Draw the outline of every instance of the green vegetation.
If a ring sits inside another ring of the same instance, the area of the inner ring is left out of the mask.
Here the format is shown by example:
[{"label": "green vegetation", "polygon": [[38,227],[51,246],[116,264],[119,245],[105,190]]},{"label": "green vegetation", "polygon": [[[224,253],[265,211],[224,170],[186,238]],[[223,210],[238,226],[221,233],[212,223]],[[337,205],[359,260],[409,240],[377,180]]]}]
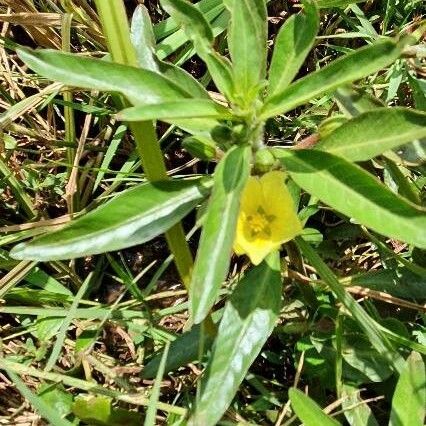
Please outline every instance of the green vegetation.
[{"label": "green vegetation", "polygon": [[426,354],[426,155],[425,24],[421,16],[421,1],[281,0],[148,0],[145,5],[119,0],[15,1],[0,2],[2,83],[0,157],[0,394],[0,424],[105,425],[289,425],[422,426],[425,420],[426,386],[424,358]]}]

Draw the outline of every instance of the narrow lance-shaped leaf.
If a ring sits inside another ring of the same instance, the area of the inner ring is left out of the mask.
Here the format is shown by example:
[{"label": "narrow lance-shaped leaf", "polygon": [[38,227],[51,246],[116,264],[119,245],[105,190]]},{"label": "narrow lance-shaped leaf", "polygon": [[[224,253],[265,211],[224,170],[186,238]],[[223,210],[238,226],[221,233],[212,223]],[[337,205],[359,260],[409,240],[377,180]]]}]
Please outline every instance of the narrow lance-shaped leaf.
[{"label": "narrow lance-shaped leaf", "polygon": [[241,194],[249,174],[251,150],[249,146],[237,146],[228,151],[217,167],[214,176],[214,184],[205,219],[191,281],[190,290],[190,310],[195,323],[201,322],[205,317],[215,302],[220,287],[228,272],[233,243],[234,241]]},{"label": "narrow lance-shaped leaf", "polygon": [[408,358],[396,386],[392,401],[392,408],[389,426],[423,426],[425,417],[426,397],[426,382],[425,365],[420,354],[413,352]]},{"label": "narrow lance-shaped leaf", "polygon": [[143,5],[138,5],[133,14],[131,24],[131,41],[135,51],[139,65],[143,68],[148,69],[155,72],[159,72],[158,62],[155,54],[156,42],[151,20],[147,8]]},{"label": "narrow lance-shaped leaf", "polygon": [[405,44],[390,40],[384,40],[357,50],[334,61],[330,64],[321,69],[310,74],[305,77],[298,80],[284,90],[279,92],[268,98],[263,109],[261,117],[264,119],[283,113],[287,112],[308,101],[325,93],[333,90],[342,85],[362,78],[380,70],[398,59]]},{"label": "narrow lance-shaped leaf", "polygon": [[405,108],[380,108],[359,115],[339,127],[316,145],[317,149],[323,150],[345,158],[351,161],[366,161],[388,150],[393,149],[403,144],[422,138],[426,137],[426,113]]},{"label": "narrow lance-shaped leaf", "polygon": [[195,207],[206,196],[208,183],[203,184],[199,181],[175,181],[171,180],[141,185],[123,192],[102,206],[71,222],[62,229],[44,235],[28,243],[19,244],[12,250],[11,255],[18,259],[33,259],[41,261],[50,260],[69,259],[123,249],[143,243],[164,232],[177,223]]},{"label": "narrow lance-shaped leaf", "polygon": [[259,353],[273,329],[279,314],[281,303],[281,290],[280,261],[278,252],[274,251],[259,265],[251,270],[237,285],[230,299],[226,305],[204,379],[201,384],[201,394],[192,417],[188,422],[192,425],[199,425],[210,426],[216,425],[230,404],[233,398],[251,365]]},{"label": "narrow lance-shaped leaf", "polygon": [[[179,24],[171,17],[170,17],[155,24],[154,28],[154,32],[157,40],[162,39],[176,32],[180,32]],[[211,17],[210,21],[220,13],[224,8],[221,0],[201,0],[193,5],[198,9],[207,17]],[[218,12],[214,13],[218,8],[219,10]]]},{"label": "narrow lance-shaped leaf", "polygon": [[88,89],[121,93],[133,104],[157,103],[189,98],[189,94],[170,80],[152,71],[128,66],[97,59],[86,58],[77,55],[48,50],[31,51],[26,49],[17,50],[20,58],[32,69],[39,74],[53,80],[58,81],[70,86]]},{"label": "narrow lance-shaped leaf", "polygon": [[311,0],[303,0],[304,10],[300,13],[290,17],[281,28],[277,35],[271,64],[269,72],[269,81],[268,92],[269,96],[282,91],[287,87],[296,76],[314,43],[319,27],[319,16],[315,1]]},{"label": "narrow lance-shaped leaf", "polygon": [[426,215],[424,210],[410,203],[391,191],[374,177],[356,165],[349,162],[342,158],[317,150],[306,150],[292,151],[280,149],[275,149],[274,154],[282,163],[296,183],[302,188],[333,208],[384,235],[412,244],[421,248],[426,248]]},{"label": "narrow lance-shaped leaf", "polygon": [[352,87],[352,85],[346,85],[338,88],[335,93],[334,96],[338,104],[341,111],[348,117],[354,117],[362,113],[386,106],[386,104],[379,99],[358,88]]},{"label": "narrow lance-shaped leaf", "polygon": [[338,426],[341,424],[323,412],[319,405],[309,397],[299,390],[295,388],[291,388],[289,391],[289,395],[292,407],[294,411],[299,418],[305,426]]},{"label": "narrow lance-shaped leaf", "polygon": [[131,40],[135,50],[138,62],[141,67],[163,75],[171,80],[188,93],[194,97],[209,98],[208,93],[194,77],[183,69],[171,64],[159,60],[156,55],[156,43],[151,20],[148,11],[144,5],[139,5],[135,10],[132,18],[131,29]]},{"label": "narrow lance-shaped leaf", "polygon": [[116,115],[119,120],[130,121],[163,120],[166,121],[176,118],[205,118],[228,119],[232,118],[232,114],[228,109],[212,100],[202,99],[190,99],[165,103],[137,106],[125,109]]},{"label": "narrow lance-shaped leaf", "polygon": [[266,70],[267,48],[267,16],[265,0],[225,0],[224,3],[230,13],[230,18],[228,26],[228,44],[233,66],[234,85],[237,91],[239,96],[244,97],[252,93],[254,88],[259,87],[259,83],[265,78]]},{"label": "narrow lance-shaped leaf", "polygon": [[182,25],[189,39],[193,41],[195,49],[200,57],[204,60],[215,83],[220,91],[230,99],[232,99],[234,90],[230,65],[228,61],[213,49],[213,43],[214,39],[212,30],[203,13],[186,0],[161,0],[162,7],[178,22]]}]

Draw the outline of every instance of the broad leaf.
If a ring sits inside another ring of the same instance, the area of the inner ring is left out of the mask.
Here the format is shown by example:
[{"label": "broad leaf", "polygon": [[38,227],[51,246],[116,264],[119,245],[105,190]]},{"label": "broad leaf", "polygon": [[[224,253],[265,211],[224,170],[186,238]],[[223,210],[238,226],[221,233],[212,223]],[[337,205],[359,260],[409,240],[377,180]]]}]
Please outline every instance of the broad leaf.
[{"label": "broad leaf", "polygon": [[379,108],[360,115],[340,126],[317,144],[316,148],[326,151],[345,158],[351,161],[366,161],[388,150],[393,149],[403,144],[422,138],[426,137],[426,113],[421,112],[405,108]]},{"label": "broad leaf", "polygon": [[314,0],[304,0],[304,11],[296,15],[292,15],[281,28],[276,38],[272,60],[269,72],[269,81],[268,92],[269,96],[282,91],[292,82],[307,56],[314,43],[319,27],[319,15]]},{"label": "broad leaf", "polygon": [[280,149],[275,149],[274,154],[282,163],[296,183],[302,188],[333,208],[382,234],[417,246],[421,248],[426,248],[426,216],[424,210],[415,206],[391,191],[374,177],[356,165],[348,162],[346,160],[328,153],[317,150],[306,150],[292,151]]},{"label": "broad leaf", "polygon": [[267,49],[267,16],[265,0],[225,0],[224,4],[230,12],[230,18],[228,26],[228,44],[233,67],[234,84],[239,96],[243,99],[253,93],[253,89],[258,88],[261,81],[265,79],[266,71]]},{"label": "broad leaf", "polygon": [[291,388],[289,391],[289,396],[293,410],[305,426],[338,426],[341,424],[323,412],[321,408],[309,397],[299,390],[295,388]]},{"label": "broad leaf", "polygon": [[205,219],[191,281],[190,290],[190,310],[195,323],[201,322],[214,304],[221,285],[227,274],[234,240],[241,194],[249,175],[251,150],[249,146],[237,146],[228,151],[217,167],[214,176],[214,184]]},{"label": "broad leaf", "polygon": [[182,25],[189,39],[193,41],[195,49],[200,57],[204,60],[215,83],[220,91],[230,99],[232,99],[234,90],[230,65],[228,61],[213,49],[213,43],[214,39],[212,30],[208,22],[201,11],[186,0],[161,0],[162,7],[178,22]]},{"label": "broad leaf", "polygon": [[177,223],[195,207],[206,195],[206,187],[199,181],[175,181],[171,180],[140,185],[136,187],[125,191],[100,207],[73,221],[60,230],[46,234],[28,243],[19,244],[12,250],[11,255],[18,259],[36,259],[42,261],[47,260],[68,259],[102,253],[121,249],[141,244],[164,232]]},{"label": "broad leaf", "polygon": [[287,112],[306,102],[327,92],[334,90],[341,85],[357,80],[378,71],[387,66],[399,58],[403,48],[403,43],[399,44],[390,39],[387,39],[357,50],[334,61],[330,64],[321,69],[310,74],[305,77],[298,80],[292,84],[286,89],[275,94],[266,101],[262,114],[262,118],[266,119],[275,115]]},{"label": "broad leaf", "polygon": [[215,426],[230,404],[249,368],[259,353],[273,329],[279,314],[281,303],[281,288],[280,261],[278,252],[273,252],[258,266],[252,269],[237,285],[230,299],[226,305],[204,379],[201,384],[201,394],[194,413],[189,423],[193,425]]},{"label": "broad leaf", "polygon": [[402,371],[393,396],[391,416],[389,426],[423,426],[425,417],[426,397],[426,384],[425,365],[419,353],[413,352],[408,358],[405,366]]},{"label": "broad leaf", "polygon": [[53,80],[61,82],[67,85],[88,89],[121,93],[134,105],[149,103],[167,102],[190,97],[190,95],[170,80],[152,71],[128,66],[97,59],[93,59],[71,54],[48,50],[40,50],[34,51],[19,49],[17,51],[19,56],[28,66],[39,74]]},{"label": "broad leaf", "polygon": [[126,109],[117,114],[117,118],[121,120],[127,121],[168,120],[178,118],[205,118],[228,119],[232,118],[232,113],[225,107],[211,100],[197,99],[179,101],[164,103],[137,106]]}]

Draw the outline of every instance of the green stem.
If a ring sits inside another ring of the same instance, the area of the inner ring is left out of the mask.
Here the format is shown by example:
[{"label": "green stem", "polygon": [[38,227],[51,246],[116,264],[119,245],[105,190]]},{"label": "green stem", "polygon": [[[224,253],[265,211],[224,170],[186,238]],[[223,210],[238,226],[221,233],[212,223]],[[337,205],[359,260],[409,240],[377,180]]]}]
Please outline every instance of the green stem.
[{"label": "green stem", "polygon": [[[286,242],[285,247],[289,258],[290,264],[294,265],[295,269],[302,274],[307,275],[304,266],[303,259],[300,252],[298,246],[293,242],[295,241],[291,241],[287,243]],[[296,279],[296,284],[306,304],[315,310],[318,308],[318,301],[314,290],[311,284],[300,284]]]},{"label": "green stem", "polygon": [[[109,52],[110,52],[114,61],[120,63],[132,66],[137,66],[137,60],[135,52],[131,43],[126,12],[123,2],[118,0],[113,1],[109,0],[96,0],[97,8],[107,42]],[[162,152],[158,143],[156,132],[152,122],[137,122],[130,125],[145,174],[150,181],[162,180],[167,179],[167,174]],[[177,224],[166,233],[166,238],[170,249],[174,256],[177,269],[185,286],[189,287],[191,271],[192,271],[193,259],[187,243],[185,239],[185,235],[181,224]]]},{"label": "green stem", "polygon": [[[64,101],[69,104],[64,106],[65,141],[72,144],[76,144],[76,138],[75,121],[74,110],[71,105],[73,101],[73,96],[71,91],[65,91],[63,94]],[[71,36],[72,14],[65,13],[62,19],[61,33],[62,43],[61,47],[64,52],[70,52],[71,42],[70,38]],[[72,175],[76,150],[74,147],[67,147],[67,156],[68,170],[67,174],[68,178]],[[78,190],[72,196],[68,204],[68,212],[71,214],[79,210],[78,205]]]}]

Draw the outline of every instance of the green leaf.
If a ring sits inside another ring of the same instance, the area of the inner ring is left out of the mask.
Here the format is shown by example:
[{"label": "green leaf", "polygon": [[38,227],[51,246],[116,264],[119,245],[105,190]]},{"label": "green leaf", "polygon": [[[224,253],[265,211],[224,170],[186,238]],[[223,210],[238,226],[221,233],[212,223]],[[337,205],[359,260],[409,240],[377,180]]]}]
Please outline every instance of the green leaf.
[{"label": "green leaf", "polygon": [[103,426],[120,426],[124,425],[129,426],[138,426],[142,424],[142,415],[139,413],[130,411],[120,408],[114,408],[112,405],[112,399],[106,396],[77,397],[73,406],[73,412],[76,416],[87,424]]},{"label": "green leaf", "polygon": [[384,235],[412,244],[421,248],[426,248],[426,217],[424,210],[408,202],[404,199],[391,191],[374,177],[356,165],[348,162],[346,160],[328,153],[317,150],[306,150],[292,151],[280,149],[274,149],[274,154],[286,168],[295,182],[302,188],[333,208]]},{"label": "green leaf", "polygon": [[350,161],[366,161],[384,152],[395,148],[401,145],[421,138],[426,137],[426,113],[406,108],[380,108],[359,115],[343,124],[323,139],[315,146],[316,148],[345,158]]},{"label": "green leaf", "polygon": [[51,260],[75,258],[117,250],[141,244],[164,232],[178,222],[194,208],[206,195],[205,185],[199,181],[175,181],[171,180],[140,185],[136,187],[125,191],[98,208],[73,221],[60,230],[46,234],[28,243],[23,243],[15,246],[11,253],[14,258],[23,259]]},{"label": "green leaf", "polygon": [[194,413],[189,423],[193,425],[213,426],[218,422],[230,404],[249,368],[259,353],[274,327],[279,314],[281,303],[281,286],[280,261],[278,252],[274,252],[258,266],[252,269],[237,285],[230,299],[226,305],[204,379],[201,384],[201,394]]},{"label": "green leaf", "polygon": [[351,279],[351,285],[365,287],[371,290],[381,291],[396,297],[419,300],[426,300],[426,273],[418,274],[414,273],[405,267],[388,268],[376,271],[370,271],[356,276]]},{"label": "green leaf", "polygon": [[364,377],[373,382],[382,382],[392,375],[392,368],[387,362],[386,358],[379,353],[373,348],[371,347],[371,343],[363,336],[358,336],[356,340],[352,341],[348,341],[343,344],[342,356],[345,362],[354,369],[361,373]]},{"label": "green leaf", "polygon": [[304,0],[304,11],[296,15],[292,15],[281,28],[277,35],[269,73],[269,81],[268,92],[269,96],[282,91],[289,85],[296,75],[306,58],[315,41],[315,37],[319,28],[319,16],[315,1],[311,0]]},{"label": "green leaf", "polygon": [[232,74],[229,62],[212,48],[214,39],[212,30],[203,13],[186,0],[161,0],[162,7],[178,22],[182,25],[189,39],[193,41],[195,49],[200,57],[204,60],[215,83],[220,91],[228,97],[228,99],[232,99],[234,91]]},{"label": "green leaf", "polygon": [[[198,324],[193,326],[190,331],[184,333],[171,342],[169,352],[167,356],[165,367],[165,372],[167,373],[196,360],[199,354],[199,343],[201,336],[201,326]],[[156,376],[163,356],[163,351],[160,352],[154,355],[154,356],[143,369],[142,374],[142,378],[152,378]],[[213,343],[212,339],[208,333],[205,332],[203,344],[205,349],[209,349]]]},{"label": "green leaf", "polygon": [[33,51],[25,49],[17,49],[18,55],[28,66],[39,74],[53,80],[61,82],[67,85],[88,89],[121,93],[133,104],[138,104],[166,102],[190,97],[190,95],[170,80],[152,71],[128,66],[97,59],[93,59],[51,50],[41,50]]},{"label": "green leaf", "polygon": [[309,260],[310,264],[314,267],[319,275],[336,295],[339,300],[351,314],[361,328],[369,339],[373,347],[385,358],[395,371],[400,372],[404,361],[385,334],[384,330],[389,331],[372,319],[365,311],[359,303],[349,294],[338,280],[332,271],[324,262],[314,249],[300,237],[296,237],[296,242],[305,257]]},{"label": "green leaf", "polygon": [[426,384],[425,365],[421,356],[417,352],[412,352],[407,361],[402,371],[393,396],[391,416],[389,426],[420,426],[424,425],[426,401]]},{"label": "green leaf", "polygon": [[358,88],[352,87],[352,85],[346,85],[348,86],[343,86],[337,89],[334,96],[342,112],[348,117],[354,117],[362,113],[370,111],[382,107],[386,107],[385,103],[362,90]]},{"label": "green leaf", "polygon": [[161,74],[172,81],[177,85],[188,93],[195,98],[202,98],[211,99],[207,91],[193,76],[183,69],[170,63],[160,62],[160,70]]},{"label": "green leaf", "polygon": [[155,380],[150,399],[144,422],[144,426],[156,426],[157,409],[157,405],[160,397],[161,385],[163,379],[165,368],[167,358],[170,346],[170,342],[167,342],[165,347]]},{"label": "green leaf", "polygon": [[50,422],[50,424],[61,426],[70,426],[73,424],[62,417],[60,412],[56,411],[52,406],[47,403],[41,398],[33,393],[26,385],[19,376],[12,371],[7,368],[4,368],[8,374],[10,378],[14,383],[17,389],[22,395],[26,401],[30,402],[32,406],[36,409],[41,416]]},{"label": "green leaf", "polygon": [[399,58],[403,48],[403,44],[399,44],[390,39],[387,39],[357,50],[334,61],[325,67],[302,78],[293,83],[286,89],[275,94],[266,101],[261,118],[266,119],[273,116],[287,112],[325,93],[333,90],[342,85],[359,79],[378,71],[387,66]]},{"label": "green leaf", "polygon": [[155,72],[161,74],[171,80],[188,93],[194,97],[209,98],[208,93],[200,83],[190,74],[183,69],[172,64],[160,61],[156,55],[156,45],[155,38],[151,21],[148,11],[144,5],[139,5],[135,10],[132,18],[131,31],[131,40],[135,50],[138,62],[141,67]]},{"label": "green leaf", "polygon": [[259,83],[266,77],[267,43],[267,16],[265,0],[225,0],[224,4],[230,12],[230,18],[228,26],[228,44],[233,67],[234,85],[239,95],[244,99],[252,93],[254,88],[259,88]]},{"label": "green leaf", "polygon": [[43,401],[50,407],[54,409],[61,417],[64,417],[71,413],[71,407],[73,403],[73,395],[69,392],[60,384],[53,384],[49,385],[42,383],[37,390],[38,392],[38,397]]},{"label": "green leaf", "polygon": [[139,64],[142,68],[157,72],[159,71],[158,61],[155,53],[156,45],[156,41],[150,16],[147,8],[143,5],[138,5],[133,13],[131,25],[131,31],[130,35],[132,44],[135,50],[136,56]]},{"label": "green leaf", "polygon": [[248,178],[250,167],[250,157],[251,151],[249,146],[237,146],[228,151],[216,169],[214,176],[214,184],[211,198],[207,210],[194,267],[190,288],[190,307],[193,320],[196,324],[201,322],[214,304],[220,287],[228,272],[232,248],[234,241],[237,219],[239,211],[240,196]]},{"label": "green leaf", "polygon": [[367,404],[361,399],[360,395],[360,390],[353,386],[352,385],[344,384],[343,389],[342,407],[344,410],[344,414],[348,423],[352,426],[379,426],[371,410]]},{"label": "green leaf", "polygon": [[225,107],[211,100],[203,99],[189,99],[172,102],[137,106],[125,109],[117,114],[118,119],[126,121],[136,121],[159,120],[169,121],[178,118],[207,118],[228,119],[232,118],[232,113]]},{"label": "green leaf", "polygon": [[305,426],[337,426],[341,424],[323,412],[319,405],[318,405],[309,397],[299,390],[295,388],[289,388],[289,396],[293,410]]},{"label": "green leaf", "polygon": [[[194,43],[197,50],[200,48],[202,50],[212,45],[214,38],[212,30],[202,11],[196,8],[186,0],[161,0],[160,2],[165,11],[178,22],[180,22],[188,36]],[[190,29],[193,31],[186,31]]]},{"label": "green leaf", "polygon": [[317,0],[317,6],[320,8],[331,8],[335,7],[344,8],[349,5],[351,4],[364,2],[367,0]]}]

